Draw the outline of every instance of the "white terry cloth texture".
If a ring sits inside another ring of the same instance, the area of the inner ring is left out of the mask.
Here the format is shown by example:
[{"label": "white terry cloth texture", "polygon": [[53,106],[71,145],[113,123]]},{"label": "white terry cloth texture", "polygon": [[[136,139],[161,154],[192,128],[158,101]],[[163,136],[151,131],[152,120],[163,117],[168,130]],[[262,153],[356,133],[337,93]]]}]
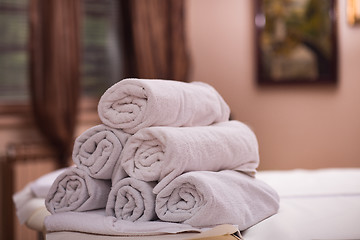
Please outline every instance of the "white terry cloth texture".
[{"label": "white terry cloth texture", "polygon": [[[100,179],[110,179],[116,162],[118,161],[122,149],[130,135],[120,130],[114,129],[105,125],[101,124],[88,129],[75,139],[72,157],[73,161],[77,166],[79,168],[84,170],[92,177]],[[124,172],[123,177],[127,176]]]},{"label": "white terry cloth texture", "polygon": [[114,128],[121,129],[126,132],[133,134],[142,128],[153,126],[190,126],[207,125],[228,120],[230,113],[230,108],[218,92],[211,86],[205,83],[199,82],[188,83],[170,80],[150,79],[140,79],[129,78],[120,81],[109,88],[102,96],[98,104],[98,113],[100,118],[103,123]]},{"label": "white terry cloth texture", "polygon": [[[145,181],[160,181],[154,188],[154,193],[157,193],[172,180],[184,172],[204,170],[207,171],[236,170],[244,172],[254,176],[259,163],[259,158],[258,143],[255,135],[249,127],[241,122],[234,120],[219,123],[209,126],[187,127],[151,127],[142,129],[128,139],[115,170],[112,179],[117,181],[121,176],[121,169],[123,168],[129,176]],[[120,172],[119,177],[117,172]]]},{"label": "white terry cloth texture", "polygon": [[155,195],[152,191],[156,183],[154,182],[146,182],[132,178],[128,177],[121,180],[113,185],[111,190],[109,194],[108,201],[106,207],[106,214],[109,216],[114,216],[118,219],[130,221],[148,221],[156,219],[155,206]]},{"label": "white terry cloth texture", "polygon": [[111,186],[111,181],[92,178],[84,171],[75,167],[70,167],[58,176],[52,185],[45,200],[45,206],[51,214],[70,211],[84,211],[102,208],[105,208],[108,196]]},{"label": "white terry cloth texture", "polygon": [[255,178],[239,172],[230,170],[225,170],[220,172],[200,171],[189,172],[181,175],[168,184],[156,197],[156,205],[155,209],[159,219],[165,221],[183,223],[188,224],[194,227],[207,227],[222,224],[231,224],[238,225],[240,230],[244,230],[276,213],[279,207],[279,197],[275,191],[265,183]]},{"label": "white terry cloth texture", "polygon": [[46,217],[44,223],[47,232],[53,232],[66,231],[90,233],[101,235],[101,234],[109,236],[133,236],[131,235],[140,236],[153,235],[153,240],[157,239],[156,234],[189,232],[200,232],[210,230],[207,228],[197,228],[187,224],[183,224],[159,221],[136,221],[134,222],[116,219],[114,216],[106,216],[104,208],[85,212],[65,212],[51,215]]}]

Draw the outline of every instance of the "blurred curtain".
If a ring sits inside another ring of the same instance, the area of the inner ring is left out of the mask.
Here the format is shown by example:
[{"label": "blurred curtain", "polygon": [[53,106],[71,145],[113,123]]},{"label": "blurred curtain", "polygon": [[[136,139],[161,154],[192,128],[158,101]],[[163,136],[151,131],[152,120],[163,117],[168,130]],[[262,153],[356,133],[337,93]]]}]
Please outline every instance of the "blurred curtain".
[{"label": "blurred curtain", "polygon": [[189,69],[189,60],[186,43],[185,30],[185,5],[186,1],[176,0],[120,0],[122,32],[122,37],[124,56],[124,77],[152,78],[169,79],[183,81],[187,81]]},{"label": "blurred curtain", "polygon": [[55,150],[58,154],[59,166],[65,166],[71,154],[73,144],[73,140],[80,89],[80,26],[81,0],[30,0],[30,4],[29,8],[30,14],[30,39],[29,43],[30,59],[30,83],[31,97],[34,115],[37,126],[49,142],[53,145]]}]

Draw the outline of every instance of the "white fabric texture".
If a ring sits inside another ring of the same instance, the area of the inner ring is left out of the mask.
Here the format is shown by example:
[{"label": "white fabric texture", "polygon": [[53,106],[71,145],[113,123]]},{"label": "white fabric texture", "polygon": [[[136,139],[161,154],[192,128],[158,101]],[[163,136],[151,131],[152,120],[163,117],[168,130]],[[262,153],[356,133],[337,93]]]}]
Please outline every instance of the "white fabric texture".
[{"label": "white fabric texture", "polygon": [[66,168],[62,168],[49,173],[42,176],[37,179],[29,184],[31,190],[36,197],[41,198],[46,198],[47,195],[53,183],[58,176],[66,170]]},{"label": "white fabric texture", "polygon": [[[45,218],[45,222],[44,222],[47,232],[70,231],[92,233],[97,234],[112,235],[118,236],[125,235],[152,235],[168,233],[176,233],[192,231],[197,232],[208,230],[208,228],[197,228],[186,224],[182,224],[159,221],[136,221],[134,222],[116,219],[114,216],[106,216],[104,210],[92,210],[94,211],[80,212],[67,212],[54,214]],[[155,237],[152,239],[156,239],[156,235]]]},{"label": "white fabric texture", "polygon": [[56,213],[70,211],[84,211],[102,208],[105,208],[108,196],[111,186],[111,181],[107,180],[95,179],[91,177],[84,171],[75,167],[72,167],[67,169],[56,178],[50,189],[45,201],[45,205],[49,212],[53,214]]},{"label": "white fabric texture", "polygon": [[233,224],[239,226],[239,230],[244,230],[267,218],[276,213],[279,207],[279,197],[275,191],[265,183],[250,176],[236,171],[228,170],[218,172],[202,171],[184,173],[168,184],[164,189],[160,191],[156,198],[156,205],[155,209],[159,219],[164,221],[184,223],[196,227],[209,227],[221,224]]},{"label": "white fabric texture", "polygon": [[[77,166],[79,168],[84,170],[92,177],[100,179],[110,179],[116,162],[118,161],[122,149],[130,135],[120,130],[114,129],[105,125],[101,124],[88,129],[75,139],[72,157],[73,161]],[[126,176],[124,172],[124,177]]]},{"label": "white fabric texture", "polygon": [[276,190],[280,197],[285,198],[291,197],[318,196],[333,196],[340,195],[344,196],[355,195],[360,195],[360,169],[354,168],[325,168],[321,169],[310,170],[302,169],[297,169],[285,171],[277,170],[279,171],[261,171],[256,177],[266,182]]},{"label": "white fabric texture", "polygon": [[191,232],[169,233],[151,234],[143,235],[135,234],[137,235],[130,234],[118,235],[114,236],[94,234],[93,233],[75,232],[67,232],[63,231],[59,232],[51,232],[46,234],[46,240],[103,240],[160,240],[194,240],[217,239],[228,240],[243,239],[242,237],[238,238],[230,237],[230,234],[235,234],[241,236],[236,226],[228,225],[220,225],[208,230],[200,232],[190,231]]},{"label": "white fabric texture", "polygon": [[261,240],[269,238],[274,239],[300,240],[309,239],[360,239],[360,168],[326,168],[313,170],[298,169],[285,171],[261,171],[257,174],[257,178],[266,182],[277,191],[281,199],[280,209],[277,214],[246,230],[243,235],[246,240]]},{"label": "white fabric texture", "polygon": [[230,111],[229,107],[218,92],[212,87],[206,83],[198,82],[188,83],[170,80],[148,79],[124,79],[110,87],[102,96],[98,105],[98,113],[100,118],[103,123],[114,128],[122,129],[124,131],[133,134],[142,128],[153,126],[188,126],[209,125],[213,123],[225,121],[229,119]]},{"label": "white fabric texture", "polygon": [[[124,169],[129,176],[145,181],[160,181],[154,189],[154,193],[157,193],[173,179],[184,172],[204,170],[208,171],[231,170],[238,170],[252,175],[256,172],[259,162],[258,142],[254,133],[248,126],[241,122],[233,120],[219,123],[209,126],[187,127],[151,127],[142,129],[129,138],[120,157],[117,168]],[[117,169],[114,173],[113,180],[119,178]]]},{"label": "white fabric texture", "polygon": [[106,207],[106,214],[109,216],[114,216],[118,219],[130,221],[148,221],[156,219],[155,208],[155,195],[152,191],[154,186],[155,186],[155,182],[146,182],[132,178],[128,177],[121,180],[113,185],[109,195],[108,200]]},{"label": "white fabric texture", "polygon": [[16,214],[18,218],[20,223],[23,224],[28,220],[37,209],[44,207],[44,200],[45,199],[36,197],[34,193],[32,192],[31,187],[31,183],[29,183],[25,188],[13,195],[13,201],[15,205]]}]

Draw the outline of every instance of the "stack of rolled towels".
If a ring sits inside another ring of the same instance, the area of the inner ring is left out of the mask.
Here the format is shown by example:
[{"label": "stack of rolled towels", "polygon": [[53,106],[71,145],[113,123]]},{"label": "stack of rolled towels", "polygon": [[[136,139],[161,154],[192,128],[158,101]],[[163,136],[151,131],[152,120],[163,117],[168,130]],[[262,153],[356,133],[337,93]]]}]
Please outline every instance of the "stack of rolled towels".
[{"label": "stack of rolled towels", "polygon": [[279,198],[276,192],[269,186],[255,177],[259,161],[258,143],[254,132],[242,122],[229,119],[230,111],[229,107],[217,91],[208,84],[199,82],[187,83],[169,80],[141,79],[124,79],[110,87],[102,96],[98,105],[98,113],[102,123],[85,131],[75,140],[72,158],[75,166],[69,168],[59,175],[49,190],[45,203],[47,208],[52,214],[71,211],[86,211],[104,208],[106,214],[120,220],[134,221],[162,221],[188,224],[194,227],[210,227],[221,224],[233,224],[239,226],[239,230],[243,230],[276,213],[279,207]]}]

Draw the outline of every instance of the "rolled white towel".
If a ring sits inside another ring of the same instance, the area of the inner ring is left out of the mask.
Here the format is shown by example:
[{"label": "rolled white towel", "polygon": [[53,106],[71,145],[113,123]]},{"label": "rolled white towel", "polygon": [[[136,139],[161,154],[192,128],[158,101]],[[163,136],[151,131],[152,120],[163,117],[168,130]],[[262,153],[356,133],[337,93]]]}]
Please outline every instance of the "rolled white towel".
[{"label": "rolled white towel", "polygon": [[181,175],[168,184],[164,189],[160,191],[156,198],[156,205],[155,209],[159,218],[164,221],[183,223],[188,224],[194,227],[207,227],[222,224],[231,224],[238,225],[240,230],[244,230],[255,224],[276,213],[279,207],[279,198],[276,192],[269,186],[263,182],[240,172],[228,170],[218,172],[202,171],[187,172]]},{"label": "rolled white towel", "polygon": [[154,182],[146,182],[132,178],[128,177],[121,180],[113,185],[109,195],[108,200],[106,207],[106,214],[109,216],[114,216],[118,219],[122,220],[135,221],[148,221],[153,220],[157,218],[155,212],[155,194],[151,193],[155,184]]},{"label": "rolled white towel", "polygon": [[111,186],[111,181],[107,180],[95,179],[91,177],[84,171],[75,167],[71,167],[67,169],[57,177],[51,187],[45,200],[45,205],[49,212],[53,214],[56,213],[72,211],[84,211],[105,208],[108,196]]},{"label": "rolled white towel", "polygon": [[[100,179],[110,179],[115,165],[119,159],[122,149],[130,135],[120,130],[114,129],[105,125],[101,124],[88,129],[75,139],[72,157],[74,162],[78,168],[82,169],[87,172],[91,176]],[[125,173],[122,177],[126,177]]]},{"label": "rolled white towel", "polygon": [[[153,127],[142,129],[129,138],[120,157],[117,168],[124,169],[129,176],[145,181],[160,181],[154,188],[154,193],[157,193],[172,180],[184,172],[204,170],[209,171],[216,171],[230,169],[245,172],[253,176],[259,163],[258,143],[254,133],[248,126],[241,122],[234,120],[218,123],[210,126],[192,127]],[[112,180],[120,178],[116,175],[121,175],[121,171],[115,170]]]},{"label": "rolled white towel", "polygon": [[100,118],[103,123],[114,128],[119,128],[126,132],[133,134],[137,131],[142,128],[153,126],[188,126],[209,125],[213,123],[229,120],[230,111],[229,107],[217,91],[208,84],[199,82],[187,83],[169,80],[149,79],[125,79],[115,84],[106,91],[102,96],[98,105],[98,113]]}]

